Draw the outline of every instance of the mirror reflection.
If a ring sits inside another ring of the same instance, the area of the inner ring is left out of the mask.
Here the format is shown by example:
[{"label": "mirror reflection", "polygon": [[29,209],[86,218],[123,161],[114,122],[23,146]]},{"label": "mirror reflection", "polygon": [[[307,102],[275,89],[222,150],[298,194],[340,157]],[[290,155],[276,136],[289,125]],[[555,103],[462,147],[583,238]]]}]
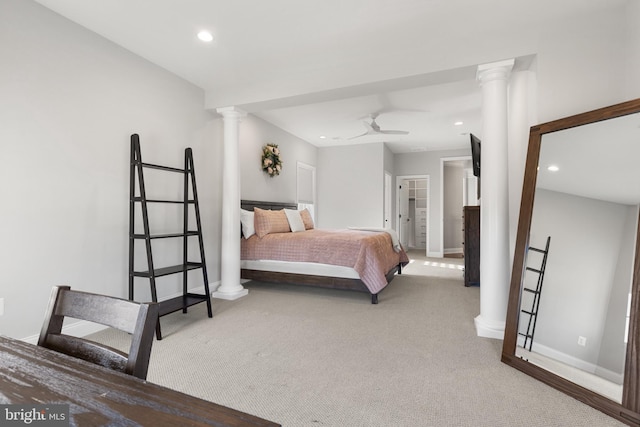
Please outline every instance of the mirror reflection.
[{"label": "mirror reflection", "polygon": [[[535,194],[521,301],[516,355],[528,361],[617,402],[621,403],[629,316],[629,312],[640,190],[640,168],[636,167],[640,154],[640,113],[546,134],[542,137]],[[548,238],[550,247],[544,257]]]}]

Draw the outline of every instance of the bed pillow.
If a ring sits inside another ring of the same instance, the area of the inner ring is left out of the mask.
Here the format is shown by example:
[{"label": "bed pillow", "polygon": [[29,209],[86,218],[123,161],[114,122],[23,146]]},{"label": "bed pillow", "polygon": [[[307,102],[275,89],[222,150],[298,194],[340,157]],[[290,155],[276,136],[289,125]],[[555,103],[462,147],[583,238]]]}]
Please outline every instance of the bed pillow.
[{"label": "bed pillow", "polygon": [[298,210],[284,209],[285,214],[287,218],[290,228],[292,232],[296,232],[305,231],[305,226],[300,213]]},{"label": "bed pillow", "polygon": [[275,211],[271,210],[265,210],[258,208],[254,208],[254,219],[255,231],[258,237],[263,237],[268,234],[273,233],[282,233],[290,231],[289,223],[286,215],[283,210],[279,210]]},{"label": "bed pillow", "polygon": [[247,239],[255,234],[254,219],[254,212],[248,211],[241,208],[241,221],[242,233],[245,239]]},{"label": "bed pillow", "polygon": [[306,230],[313,229],[314,227],[314,223],[310,213],[307,209],[303,209],[305,210],[300,211],[300,215],[304,224]]}]

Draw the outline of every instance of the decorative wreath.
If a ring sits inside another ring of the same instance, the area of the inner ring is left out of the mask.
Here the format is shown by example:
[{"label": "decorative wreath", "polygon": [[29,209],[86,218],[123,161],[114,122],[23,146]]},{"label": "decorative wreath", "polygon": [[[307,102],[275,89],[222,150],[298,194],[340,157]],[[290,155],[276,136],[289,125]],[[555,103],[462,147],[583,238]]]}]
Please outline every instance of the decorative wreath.
[{"label": "decorative wreath", "polygon": [[263,171],[267,173],[271,177],[278,176],[282,169],[282,162],[280,158],[280,152],[277,144],[273,144],[269,143],[263,147],[262,162],[262,167]]}]

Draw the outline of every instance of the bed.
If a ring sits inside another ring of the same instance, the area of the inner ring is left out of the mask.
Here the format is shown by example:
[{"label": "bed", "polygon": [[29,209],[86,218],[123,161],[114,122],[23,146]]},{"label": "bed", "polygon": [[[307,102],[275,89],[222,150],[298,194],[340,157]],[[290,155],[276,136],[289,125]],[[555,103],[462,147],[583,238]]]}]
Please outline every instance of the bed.
[{"label": "bed", "polygon": [[[394,234],[374,229],[322,230],[314,227],[310,216],[300,215],[295,204],[243,200],[241,204],[243,220],[243,235],[249,238],[241,237],[241,278],[258,281],[305,285],[319,287],[360,291],[370,294],[372,304],[378,304],[378,295],[409,261],[407,255],[397,241]],[[253,224],[255,229],[247,232],[245,226]],[[302,221],[298,226],[298,215]]]}]

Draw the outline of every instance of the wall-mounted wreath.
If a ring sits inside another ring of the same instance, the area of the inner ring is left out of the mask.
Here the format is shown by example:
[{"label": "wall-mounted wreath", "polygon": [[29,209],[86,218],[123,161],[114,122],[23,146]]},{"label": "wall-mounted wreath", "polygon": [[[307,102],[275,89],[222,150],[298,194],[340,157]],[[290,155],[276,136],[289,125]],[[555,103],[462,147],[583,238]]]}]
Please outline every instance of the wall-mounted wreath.
[{"label": "wall-mounted wreath", "polygon": [[278,176],[282,169],[282,162],[280,158],[280,152],[277,144],[268,143],[263,147],[262,162],[262,170],[266,173],[271,177]]}]

